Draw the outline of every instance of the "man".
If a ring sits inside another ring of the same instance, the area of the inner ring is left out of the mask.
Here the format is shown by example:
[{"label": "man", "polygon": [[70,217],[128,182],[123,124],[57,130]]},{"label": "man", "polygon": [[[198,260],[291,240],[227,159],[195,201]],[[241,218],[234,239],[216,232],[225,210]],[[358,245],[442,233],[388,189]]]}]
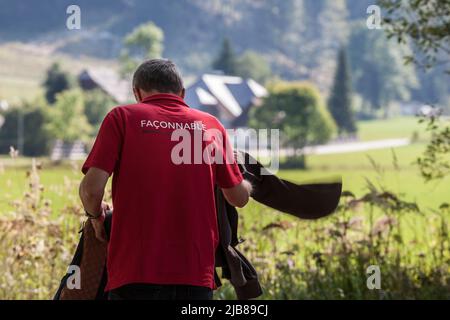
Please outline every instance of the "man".
[{"label": "man", "polygon": [[[106,290],[110,292],[110,299],[211,299],[214,286],[214,259],[218,236],[214,195],[215,185],[219,186],[228,202],[237,207],[244,207],[248,201],[252,186],[244,180],[233,157],[232,162],[226,155],[232,152],[225,129],[215,117],[188,107],[183,100],[185,91],[178,71],[171,61],[160,59],[153,59],[140,64],[133,77],[133,92],[138,103],[114,108],[104,119],[93,147],[81,170],[85,175],[80,185],[79,194],[87,215],[92,221],[98,239],[106,242],[103,221],[106,206],[101,203],[108,178],[112,175],[112,197],[114,210],[107,257],[108,282]],[[178,153],[180,141],[175,138],[187,132],[193,136],[199,133],[204,137],[200,140],[202,150],[211,146],[216,150],[199,161],[185,161],[180,163],[179,158],[192,160],[194,151],[184,149]],[[211,131],[220,133],[212,137],[207,133]],[[220,161],[204,161],[213,158]]]}]

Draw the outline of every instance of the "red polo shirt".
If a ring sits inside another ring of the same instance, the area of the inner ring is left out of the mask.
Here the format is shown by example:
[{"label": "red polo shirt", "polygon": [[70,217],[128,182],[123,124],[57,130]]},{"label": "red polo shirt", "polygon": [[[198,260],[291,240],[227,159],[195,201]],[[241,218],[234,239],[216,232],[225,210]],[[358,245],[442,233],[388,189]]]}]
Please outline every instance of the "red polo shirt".
[{"label": "red polo shirt", "polygon": [[[104,119],[93,147],[82,169],[84,174],[92,166],[113,174],[112,186],[113,212],[112,228],[108,251],[108,290],[132,283],[179,284],[202,286],[214,288],[214,258],[218,240],[218,230],[215,207],[214,188],[216,184],[222,188],[230,188],[242,182],[242,176],[235,161],[204,161],[212,157],[205,156],[200,158],[194,136],[200,134],[200,151],[212,146],[217,149],[209,153],[217,159],[226,155],[228,140],[225,129],[216,118],[208,114],[188,107],[180,97],[170,94],[157,94],[147,98],[141,103],[116,107]],[[208,134],[210,129],[223,135],[222,141]],[[174,138],[174,130],[179,133]]]}]

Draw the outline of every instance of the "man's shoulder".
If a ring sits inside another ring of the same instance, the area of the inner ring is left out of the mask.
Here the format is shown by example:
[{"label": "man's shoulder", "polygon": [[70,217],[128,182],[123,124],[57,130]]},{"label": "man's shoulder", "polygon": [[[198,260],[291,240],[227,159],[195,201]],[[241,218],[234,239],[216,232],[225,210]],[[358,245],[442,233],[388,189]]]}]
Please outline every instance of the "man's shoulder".
[{"label": "man's shoulder", "polygon": [[197,109],[191,108],[190,107],[189,111],[193,117],[197,119],[207,123],[210,127],[221,129],[223,126],[217,118],[211,114]]},{"label": "man's shoulder", "polygon": [[[144,111],[141,109],[144,108],[146,112],[157,109],[148,108],[147,104],[145,105],[141,103],[131,103],[133,104],[119,105],[112,108],[109,112],[107,116],[112,116],[116,118],[126,118],[134,113],[140,114],[140,111]],[[188,107],[189,118],[194,121],[201,121],[209,128],[213,128],[222,130],[225,128],[220,121],[215,116],[211,114],[194,108]]]},{"label": "man's shoulder", "polygon": [[139,108],[139,106],[143,104],[139,103],[129,103],[131,104],[127,104],[117,105],[111,109],[111,111],[120,112],[126,110],[132,110],[138,108]]},{"label": "man's shoulder", "polygon": [[137,110],[142,107],[140,103],[129,103],[131,104],[118,105],[113,107],[108,113],[109,114],[117,116],[122,116],[127,113],[133,112],[133,111]]}]

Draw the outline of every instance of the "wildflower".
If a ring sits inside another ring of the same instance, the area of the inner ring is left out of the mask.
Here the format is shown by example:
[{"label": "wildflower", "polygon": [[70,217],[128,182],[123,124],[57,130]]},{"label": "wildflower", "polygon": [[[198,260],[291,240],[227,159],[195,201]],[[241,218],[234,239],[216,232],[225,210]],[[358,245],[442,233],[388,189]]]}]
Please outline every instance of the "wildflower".
[{"label": "wildflower", "polygon": [[291,259],[287,259],[287,264],[289,269],[294,269],[295,265],[295,262]]},{"label": "wildflower", "polygon": [[394,225],[396,224],[397,220],[393,217],[383,216],[385,217],[380,218],[375,224],[372,230],[372,234],[380,234],[386,231]]},{"label": "wildflower", "polygon": [[361,216],[359,216],[351,218],[349,222],[348,223],[348,227],[355,230],[360,230],[362,226],[362,224],[364,220]]}]

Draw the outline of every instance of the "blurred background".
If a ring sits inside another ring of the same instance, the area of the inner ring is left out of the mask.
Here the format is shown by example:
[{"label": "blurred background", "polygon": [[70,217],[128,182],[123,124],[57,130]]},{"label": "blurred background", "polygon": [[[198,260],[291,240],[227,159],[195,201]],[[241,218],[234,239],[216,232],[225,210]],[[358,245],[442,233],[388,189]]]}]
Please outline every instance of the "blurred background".
[{"label": "blurred background", "polygon": [[[250,239],[242,244],[260,274],[265,290],[264,299],[320,299],[449,298],[449,163],[450,137],[447,116],[450,111],[450,1],[344,0],[184,0],[11,1],[0,0],[0,270],[0,298],[49,299],[65,271],[78,238],[77,230],[83,214],[76,192],[81,176],[79,167],[90,148],[103,118],[114,106],[133,102],[130,78],[137,65],[145,59],[162,57],[172,59],[181,69],[187,91],[186,101],[192,107],[214,114],[229,128],[281,129],[281,176],[296,182],[321,181],[342,175],[346,192],[338,211],[332,218],[314,223],[297,221],[254,203],[242,210],[240,233]],[[381,289],[369,290],[366,285],[366,267],[379,264],[383,278]],[[227,284],[216,293],[216,298],[233,298],[231,287]]]}]

